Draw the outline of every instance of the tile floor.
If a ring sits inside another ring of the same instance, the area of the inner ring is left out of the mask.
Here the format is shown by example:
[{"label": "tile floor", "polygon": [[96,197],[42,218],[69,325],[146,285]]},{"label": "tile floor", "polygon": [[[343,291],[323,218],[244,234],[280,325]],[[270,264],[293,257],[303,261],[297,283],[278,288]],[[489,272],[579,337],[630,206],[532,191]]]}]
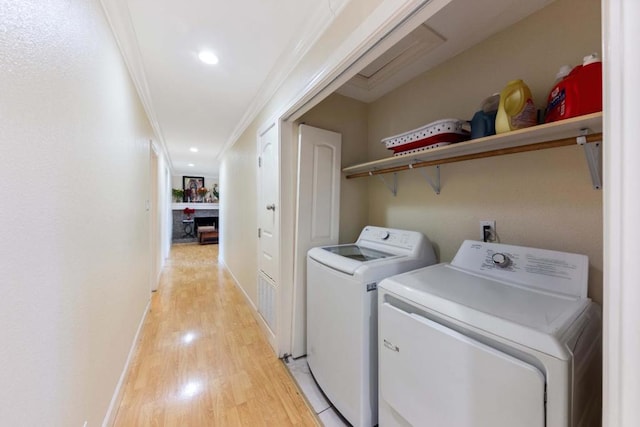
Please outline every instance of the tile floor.
[{"label": "tile floor", "polygon": [[301,357],[297,359],[289,359],[285,364],[294,378],[309,403],[325,427],[349,427],[350,425],[335,409],[326,397],[322,392],[312,376],[306,361],[306,357]]}]

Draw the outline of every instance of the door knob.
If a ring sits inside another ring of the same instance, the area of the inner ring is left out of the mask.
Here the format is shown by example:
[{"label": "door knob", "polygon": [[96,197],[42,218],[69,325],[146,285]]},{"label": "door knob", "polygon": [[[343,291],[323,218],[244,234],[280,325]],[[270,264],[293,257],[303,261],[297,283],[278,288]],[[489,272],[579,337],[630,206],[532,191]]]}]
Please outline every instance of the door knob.
[{"label": "door knob", "polygon": [[267,210],[271,210],[275,212],[275,204],[270,204],[272,205],[267,205],[266,208]]}]

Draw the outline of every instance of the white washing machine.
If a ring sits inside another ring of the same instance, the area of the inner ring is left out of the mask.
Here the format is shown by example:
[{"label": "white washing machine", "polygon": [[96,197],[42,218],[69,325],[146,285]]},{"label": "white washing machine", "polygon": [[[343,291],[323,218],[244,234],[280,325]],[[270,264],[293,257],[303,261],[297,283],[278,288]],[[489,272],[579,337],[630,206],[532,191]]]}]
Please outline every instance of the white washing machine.
[{"label": "white washing machine", "polygon": [[581,255],[499,244],[465,241],[451,263],[440,264],[393,277],[381,282],[379,292],[379,331],[380,425],[384,427],[418,425],[440,426],[543,427],[599,425],[601,402],[601,312],[587,297],[588,257]]},{"label": "white washing machine", "polygon": [[385,277],[433,264],[436,260],[432,245],[424,235],[418,232],[367,226],[362,231],[356,243],[343,245],[313,248],[308,252],[307,263],[307,362],[318,384],[337,410],[354,426],[372,426],[377,424],[377,283]]}]

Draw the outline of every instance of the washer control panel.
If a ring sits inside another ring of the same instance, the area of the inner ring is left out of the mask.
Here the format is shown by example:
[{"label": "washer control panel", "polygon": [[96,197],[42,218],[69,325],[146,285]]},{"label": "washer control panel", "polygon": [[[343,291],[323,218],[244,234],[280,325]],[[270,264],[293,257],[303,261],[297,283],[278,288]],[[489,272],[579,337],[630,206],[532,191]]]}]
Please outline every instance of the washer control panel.
[{"label": "washer control panel", "polygon": [[481,275],[487,276],[522,285],[579,297],[587,297],[588,273],[588,257],[584,255],[533,248],[468,240],[464,242],[451,263],[452,266]]},{"label": "washer control panel", "polygon": [[495,265],[501,268],[505,268],[509,266],[511,262],[510,258],[506,254],[500,253],[494,253],[492,256],[492,260]]},{"label": "washer control panel", "polygon": [[356,244],[360,244],[364,241],[405,249],[410,251],[419,247],[425,239],[425,237],[422,233],[414,231],[403,230],[387,228],[371,226],[367,226],[362,231]]}]

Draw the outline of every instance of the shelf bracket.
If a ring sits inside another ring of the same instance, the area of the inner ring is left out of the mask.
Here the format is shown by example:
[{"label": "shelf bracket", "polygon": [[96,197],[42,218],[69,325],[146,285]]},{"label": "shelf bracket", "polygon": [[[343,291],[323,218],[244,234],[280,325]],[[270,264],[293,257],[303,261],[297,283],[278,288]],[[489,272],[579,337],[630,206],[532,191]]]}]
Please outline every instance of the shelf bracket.
[{"label": "shelf bracket", "polygon": [[[397,174],[395,171],[393,174],[393,183],[391,184],[387,182],[387,181],[382,174],[378,174],[374,176],[376,176],[384,183],[387,188],[393,195],[395,198],[397,195]],[[373,172],[371,170],[368,175],[373,176]]]},{"label": "shelf bracket", "polygon": [[590,129],[581,129],[581,136],[576,137],[577,144],[582,146],[584,150],[592,181],[593,189],[602,189],[602,146],[601,141],[597,141],[588,143],[585,136],[590,133]]},{"label": "shelf bracket", "polygon": [[435,165],[435,181],[425,172],[424,172],[422,168],[416,168],[414,169],[413,164],[410,163],[408,166],[410,170],[416,170],[420,173],[432,188],[436,195],[439,195],[441,187],[440,182],[440,165]]}]

